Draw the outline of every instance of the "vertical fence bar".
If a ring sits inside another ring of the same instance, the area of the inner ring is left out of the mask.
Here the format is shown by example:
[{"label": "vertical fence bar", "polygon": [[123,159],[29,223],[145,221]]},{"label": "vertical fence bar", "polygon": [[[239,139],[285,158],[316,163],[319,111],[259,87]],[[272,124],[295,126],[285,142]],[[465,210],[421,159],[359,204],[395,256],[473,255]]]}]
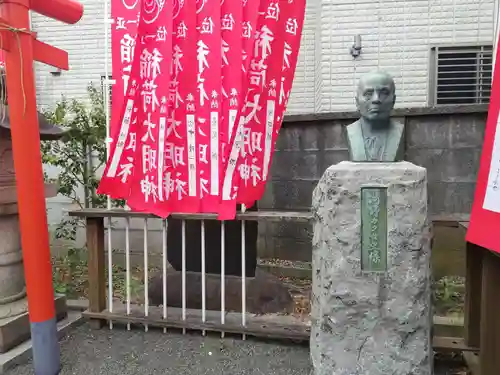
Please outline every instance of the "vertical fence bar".
[{"label": "vertical fence bar", "polygon": [[[181,253],[182,260],[181,272],[182,280],[182,320],[184,324],[186,320],[186,232],[185,221],[183,218],[182,223],[182,231],[181,235],[182,239],[182,250],[181,248],[182,254]],[[183,334],[187,333],[185,327],[183,329]]]},{"label": "vertical fence bar", "polygon": [[[149,314],[149,307],[148,286],[148,267],[149,269],[148,262],[148,220],[146,217],[144,220],[144,313],[147,318]],[[145,332],[149,331],[148,330],[148,324],[145,324]]]},{"label": "vertical fence bar", "polygon": [[[108,248],[108,309],[111,314],[113,311],[113,272],[112,253],[113,249],[112,248],[112,220],[110,217],[108,220],[108,236],[107,240]],[[111,319],[109,322],[109,328],[113,330],[113,323]]]},{"label": "vertical fence bar", "polygon": [[[201,260],[202,286],[202,322],[205,323],[206,321],[206,276],[205,272],[206,270],[205,247],[205,221],[201,219]],[[202,332],[204,336],[206,333],[205,329]]]},{"label": "vertical fence bar", "polygon": [[[131,271],[130,262],[130,217],[126,216],[126,225],[125,229],[126,235],[125,241],[126,251],[125,255],[126,259],[126,311],[128,317],[131,311],[131,307],[130,284],[130,275]],[[130,330],[131,325],[127,322],[127,330]]]},{"label": "vertical fence bar", "polygon": [[[221,315],[220,317],[221,325],[225,325],[225,221],[221,221],[221,302]],[[221,337],[224,338],[224,331],[221,331]]]},{"label": "vertical fence bar", "polygon": [[[242,326],[245,327],[246,325],[246,243],[245,238],[246,234],[245,227],[245,220],[242,220],[241,223],[241,308],[241,312]],[[242,214],[246,211],[245,205],[242,205]],[[246,338],[246,334],[241,335],[244,341]]]},{"label": "vertical fence bar", "polygon": [[[162,221],[162,266],[163,280],[162,278],[163,284],[163,319],[166,320],[167,318],[167,221],[166,219]],[[163,330],[165,334],[167,332],[167,328],[165,326]]]}]

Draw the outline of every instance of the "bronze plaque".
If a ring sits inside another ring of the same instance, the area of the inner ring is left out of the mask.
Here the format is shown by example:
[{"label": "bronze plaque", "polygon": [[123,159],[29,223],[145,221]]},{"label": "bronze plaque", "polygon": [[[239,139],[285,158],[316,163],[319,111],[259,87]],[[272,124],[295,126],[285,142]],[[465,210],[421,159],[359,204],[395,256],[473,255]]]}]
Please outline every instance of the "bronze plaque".
[{"label": "bronze plaque", "polygon": [[361,269],[365,272],[387,272],[387,187],[363,187],[361,190]]}]

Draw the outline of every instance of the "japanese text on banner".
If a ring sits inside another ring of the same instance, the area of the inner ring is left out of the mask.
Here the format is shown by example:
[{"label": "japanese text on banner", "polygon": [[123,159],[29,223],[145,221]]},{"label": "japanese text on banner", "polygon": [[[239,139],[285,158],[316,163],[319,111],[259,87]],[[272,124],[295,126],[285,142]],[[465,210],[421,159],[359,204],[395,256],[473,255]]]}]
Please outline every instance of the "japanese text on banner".
[{"label": "japanese text on banner", "polygon": [[141,53],[139,57],[139,77],[135,77],[136,71],[134,71],[132,77],[142,82],[142,86],[138,90],[138,103],[140,107],[138,111],[137,138],[140,142],[140,146],[136,150],[134,161],[136,168],[133,175],[128,203],[131,208],[140,211],[145,211],[162,216],[167,216],[170,211],[165,198],[164,170],[167,123],[169,116],[169,107],[168,102],[170,82],[170,68],[172,60],[172,14],[173,8],[169,6],[162,6],[163,2],[157,2],[142,1],[143,6],[141,12],[141,25],[144,25],[139,36],[138,42],[141,46]]},{"label": "japanese text on banner", "polygon": [[111,28],[112,58],[112,65],[113,77],[115,81],[112,87],[112,94],[111,125],[110,134],[114,133],[113,131],[119,124],[121,112],[131,75],[138,25],[140,6],[139,0],[111,0],[111,15],[113,22]]},{"label": "japanese text on banner", "polygon": [[[260,15],[254,47],[253,57],[250,63],[248,74],[248,88],[245,106],[238,125],[238,133],[233,144],[232,154],[229,158],[223,185],[223,202],[231,199],[251,207],[261,196],[268,176],[268,172],[275,140],[274,136],[279,129],[282,121],[286,93],[285,82],[289,82],[290,89],[296,63],[296,56],[290,56],[290,52],[297,55],[300,43],[300,31],[303,20],[304,5],[293,2],[280,2],[270,0],[264,7],[261,2]],[[283,65],[274,63],[272,61],[282,61]],[[286,34],[291,34],[295,38],[287,38]],[[280,110],[280,96],[283,106]],[[225,217],[221,212],[221,218]],[[227,214],[231,216],[228,210]]]},{"label": "japanese text on banner", "polygon": [[199,150],[198,169],[200,185],[199,196],[201,201],[200,212],[217,212],[219,203],[219,190],[220,172],[222,168],[222,148],[220,140],[225,136],[226,132],[222,127],[220,119],[221,95],[221,33],[220,0],[205,0],[197,13],[197,23],[198,37],[197,41],[198,87],[197,117],[196,122],[198,127],[197,136]]},{"label": "japanese text on banner", "polygon": [[172,210],[186,212],[199,212],[199,204],[198,191],[196,127],[195,118],[197,103],[196,98],[198,65],[196,63],[197,50],[196,39],[196,13],[192,11],[196,6],[196,0],[185,0],[180,7],[175,9],[173,16],[172,51],[172,59],[170,70],[169,106],[171,110],[171,115],[168,121],[167,137],[165,147],[165,160],[164,175],[165,199],[169,201]]},{"label": "japanese text on banner", "polygon": [[291,90],[297,62],[301,36],[305,13],[305,0],[292,0],[283,5],[283,17],[284,25],[281,24],[275,37],[278,44],[275,50],[278,56],[282,56],[282,67],[277,64],[272,64],[267,77],[267,85],[262,95],[263,103],[265,114],[265,130],[264,151],[258,160],[259,166],[262,170],[262,178],[256,185],[252,185],[246,188],[247,193],[242,193],[241,199],[248,202],[250,206],[263,195],[268,177],[274,148],[283,120]]}]

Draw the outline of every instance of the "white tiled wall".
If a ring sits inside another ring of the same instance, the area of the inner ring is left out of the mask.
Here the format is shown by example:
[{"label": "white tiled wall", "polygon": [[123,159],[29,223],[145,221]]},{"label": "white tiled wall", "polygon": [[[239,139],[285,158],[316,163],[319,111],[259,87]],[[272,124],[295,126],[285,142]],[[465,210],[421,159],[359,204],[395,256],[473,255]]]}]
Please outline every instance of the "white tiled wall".
[{"label": "white tiled wall", "polygon": [[[342,111],[354,108],[353,91],[359,76],[374,69],[383,69],[392,74],[396,81],[398,93],[397,107],[425,106],[428,102],[430,45],[469,43],[475,44],[492,43],[493,37],[493,16],[494,0],[380,0],[376,1],[358,0],[323,0],[321,11],[321,33],[318,37],[321,41],[321,73],[323,87],[321,91],[320,107],[314,108],[318,111]],[[362,35],[362,55],[355,61],[348,52],[356,34]]]},{"label": "white tiled wall", "polygon": [[[423,106],[427,104],[428,86],[429,46],[438,44],[470,43],[474,44],[493,43],[494,0],[308,0],[301,47],[292,95],[289,104],[289,113],[302,113],[353,110],[353,90],[360,75],[376,68],[385,69],[395,77],[398,89],[398,106]],[[36,67],[39,105],[51,105],[64,94],[69,97],[84,97],[86,86],[91,80],[98,85],[104,72],[105,49],[104,28],[104,0],[81,0],[85,10],[83,19],[77,25],[65,25],[36,14],[32,16],[33,27],[38,33],[40,39],[68,51],[70,58],[70,71],[57,76],[51,75],[49,67],[40,64]],[[355,34],[362,35],[362,55],[355,61],[349,53]],[[108,50],[109,70],[111,58]]]}]

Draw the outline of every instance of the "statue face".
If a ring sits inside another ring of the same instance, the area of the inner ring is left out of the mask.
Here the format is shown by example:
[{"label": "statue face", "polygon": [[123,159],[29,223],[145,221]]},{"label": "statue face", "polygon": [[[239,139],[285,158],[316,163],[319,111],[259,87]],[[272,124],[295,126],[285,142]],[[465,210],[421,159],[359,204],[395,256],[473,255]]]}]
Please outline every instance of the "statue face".
[{"label": "statue face", "polygon": [[380,73],[368,75],[360,81],[357,93],[356,100],[357,107],[362,117],[370,122],[388,122],[390,115],[395,103],[396,98],[395,93],[395,87],[394,82],[390,76]]}]

